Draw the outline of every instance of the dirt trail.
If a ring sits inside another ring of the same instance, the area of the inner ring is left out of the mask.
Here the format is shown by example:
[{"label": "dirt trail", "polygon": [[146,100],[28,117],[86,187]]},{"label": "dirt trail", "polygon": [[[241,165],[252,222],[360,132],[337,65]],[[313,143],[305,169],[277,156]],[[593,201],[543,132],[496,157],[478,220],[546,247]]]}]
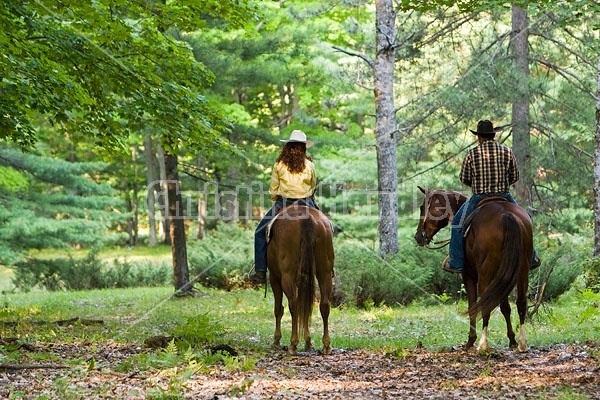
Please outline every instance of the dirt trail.
[{"label": "dirt trail", "polygon": [[[600,399],[600,342],[571,345],[556,345],[544,348],[532,348],[526,353],[500,350],[488,356],[478,355],[475,351],[451,350],[444,352],[433,352],[422,349],[406,350],[399,354],[374,353],[336,349],[331,356],[323,356],[316,352],[288,356],[284,351],[273,351],[257,363],[254,370],[246,372],[221,369],[205,374],[197,373],[186,379],[173,380],[173,373],[156,372],[120,373],[114,370],[123,360],[143,350],[137,347],[112,345],[94,351],[95,365],[89,372],[81,368],[4,370],[0,371],[0,398],[10,398],[18,393],[24,398],[36,398],[44,394],[49,398],[70,398],[109,399],[147,399],[163,390],[177,393],[179,397],[167,398],[206,399],[481,399],[561,398]],[[85,358],[85,345],[78,346],[58,346],[51,350],[59,359]]]}]

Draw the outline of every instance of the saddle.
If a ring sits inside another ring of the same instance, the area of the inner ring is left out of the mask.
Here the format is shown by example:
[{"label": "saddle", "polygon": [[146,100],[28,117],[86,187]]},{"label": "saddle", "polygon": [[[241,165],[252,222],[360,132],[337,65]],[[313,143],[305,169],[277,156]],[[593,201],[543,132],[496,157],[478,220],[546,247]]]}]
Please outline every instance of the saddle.
[{"label": "saddle", "polygon": [[504,202],[510,202],[503,197],[497,196],[492,196],[483,199],[479,202],[474,210],[465,218],[464,225],[463,234],[463,238],[466,238],[470,230],[471,225],[473,220],[476,216],[482,207],[489,203]]}]

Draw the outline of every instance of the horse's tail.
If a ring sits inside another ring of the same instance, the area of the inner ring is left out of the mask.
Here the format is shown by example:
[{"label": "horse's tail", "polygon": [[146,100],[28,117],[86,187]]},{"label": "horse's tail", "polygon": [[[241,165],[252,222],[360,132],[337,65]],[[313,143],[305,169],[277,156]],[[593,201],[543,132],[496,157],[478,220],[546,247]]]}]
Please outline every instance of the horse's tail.
[{"label": "horse's tail", "polygon": [[303,332],[304,328],[309,326],[313,308],[315,288],[315,230],[314,223],[309,213],[306,219],[302,219],[301,224],[300,262],[301,273],[298,289],[297,312],[298,310],[298,326],[299,332]]},{"label": "horse's tail", "polygon": [[519,273],[519,268],[525,255],[522,243],[522,239],[521,228],[514,216],[510,213],[505,212],[502,216],[503,234],[503,241],[501,251],[501,259],[494,277],[484,292],[480,294],[480,299],[468,309],[469,315],[476,315],[478,311],[483,315],[489,314],[510,294],[516,283]]}]

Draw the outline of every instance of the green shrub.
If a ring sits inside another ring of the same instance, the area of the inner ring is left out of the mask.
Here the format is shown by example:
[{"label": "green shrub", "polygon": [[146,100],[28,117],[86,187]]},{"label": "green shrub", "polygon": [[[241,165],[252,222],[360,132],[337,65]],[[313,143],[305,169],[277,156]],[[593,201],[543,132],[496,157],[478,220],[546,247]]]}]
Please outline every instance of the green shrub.
[{"label": "green shrub", "polygon": [[534,225],[545,227],[550,223],[552,227],[553,231],[568,235],[574,235],[587,236],[592,229],[593,231],[593,211],[589,208],[563,208],[562,210],[539,216],[534,216]]},{"label": "green shrub", "polygon": [[74,259],[71,255],[68,260],[60,259],[54,260],[62,266],[57,272],[64,283],[66,289],[75,290],[86,290],[105,287],[104,280],[102,274],[103,262],[98,259],[98,249],[93,249],[82,259]]},{"label": "green shrub", "polygon": [[30,258],[19,263],[15,267],[12,282],[17,289],[28,291],[37,288],[53,291],[69,289],[78,290],[101,287],[100,281],[101,281],[100,275],[101,264],[95,259],[96,253],[92,252],[85,259],[80,261],[73,258],[42,259]]},{"label": "green shrub", "polygon": [[122,261],[115,260],[112,266],[105,261],[98,259],[98,250],[92,250],[83,259],[76,259],[71,256],[67,258],[46,259],[30,258],[15,265],[12,283],[18,290],[29,291],[36,288],[52,291],[63,290],[81,290],[165,285],[170,279],[173,273],[165,265],[157,266],[149,263],[143,264],[135,264],[126,260]]},{"label": "green shrub", "polygon": [[589,261],[591,247],[587,240],[581,238],[565,234],[557,237],[536,238],[536,248],[542,260],[542,264],[539,269],[533,271],[530,275],[530,283],[540,285],[545,281],[544,300],[554,299],[569,290],[574,281],[582,275],[586,269],[586,265]]},{"label": "green shrub", "polygon": [[600,257],[593,257],[583,261],[583,266],[585,275],[586,283],[586,287],[592,291],[596,293],[600,293]]},{"label": "green shrub", "polygon": [[352,303],[361,307],[372,304],[377,306],[384,304],[391,305],[408,304],[417,299],[424,297],[433,297],[446,293],[448,288],[453,291],[458,292],[450,285],[438,286],[443,279],[438,274],[439,264],[433,257],[442,259],[443,254],[434,253],[416,246],[404,246],[397,255],[389,257],[383,260],[360,242],[347,240],[336,244],[336,290],[338,298],[345,303]]},{"label": "green shrub", "polygon": [[154,264],[149,261],[139,263],[135,263],[125,259],[115,259],[112,266],[104,269],[103,279],[105,287],[111,288],[115,288],[160,286],[169,283],[172,279],[172,272],[171,267],[163,263],[159,265]]},{"label": "green shrub", "polygon": [[254,230],[235,225],[219,224],[218,229],[214,230],[203,240],[192,241],[188,243],[188,261],[191,279],[207,287],[215,287],[229,290],[245,286],[247,274],[252,266],[254,258]]},{"label": "green shrub", "polygon": [[208,343],[212,343],[225,332],[225,329],[221,323],[212,320],[208,314],[209,313],[205,313],[189,317],[185,324],[176,326],[172,331],[173,335],[183,340],[193,346]]}]

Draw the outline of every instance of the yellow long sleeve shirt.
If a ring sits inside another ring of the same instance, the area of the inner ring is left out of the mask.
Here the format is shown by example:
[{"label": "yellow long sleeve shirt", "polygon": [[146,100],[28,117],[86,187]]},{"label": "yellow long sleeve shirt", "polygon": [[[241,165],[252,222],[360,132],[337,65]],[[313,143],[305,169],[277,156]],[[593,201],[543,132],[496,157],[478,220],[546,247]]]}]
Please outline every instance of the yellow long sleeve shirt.
[{"label": "yellow long sleeve shirt", "polygon": [[271,199],[275,201],[278,196],[291,199],[297,199],[311,197],[314,193],[316,185],[316,171],[313,162],[307,159],[305,162],[305,167],[303,171],[299,173],[291,173],[282,161],[275,164],[272,172],[269,192]]}]

